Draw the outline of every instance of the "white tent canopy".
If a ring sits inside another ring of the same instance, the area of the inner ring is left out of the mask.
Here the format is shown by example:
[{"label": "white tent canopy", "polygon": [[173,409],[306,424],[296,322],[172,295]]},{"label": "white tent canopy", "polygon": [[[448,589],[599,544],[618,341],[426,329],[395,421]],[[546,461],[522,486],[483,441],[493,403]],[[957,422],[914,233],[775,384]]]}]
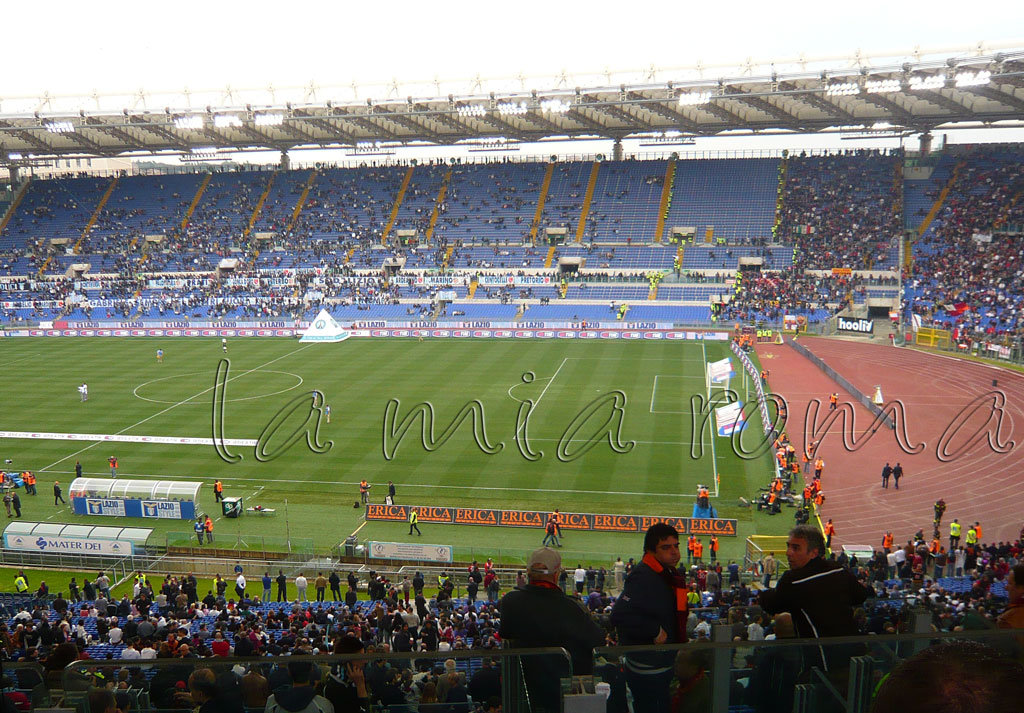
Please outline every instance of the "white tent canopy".
[{"label": "white tent canopy", "polygon": [[339,342],[348,338],[352,335],[340,325],[326,309],[322,308],[320,312],[303,334],[300,340],[302,342]]}]

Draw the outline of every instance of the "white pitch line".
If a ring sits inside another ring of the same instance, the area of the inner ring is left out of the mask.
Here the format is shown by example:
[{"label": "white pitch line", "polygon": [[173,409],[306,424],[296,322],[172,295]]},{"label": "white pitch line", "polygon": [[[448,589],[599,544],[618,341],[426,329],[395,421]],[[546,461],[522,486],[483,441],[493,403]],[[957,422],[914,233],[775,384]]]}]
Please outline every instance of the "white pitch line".
[{"label": "white pitch line", "polygon": [[36,354],[31,354],[26,356],[11,360],[11,361],[0,363],[0,367],[6,367],[11,364],[12,364],[29,359],[37,358],[40,355]]},{"label": "white pitch line", "polygon": [[654,408],[656,394],[657,388],[657,382],[659,375],[655,375],[654,380],[650,405],[649,412],[651,413],[655,413]]},{"label": "white pitch line", "polygon": [[539,404],[545,394],[558,375],[568,359],[568,357],[563,359],[560,365],[554,374],[549,379],[548,383],[542,391],[534,405],[535,408]]},{"label": "white pitch line", "polygon": [[[584,494],[641,496],[692,498],[692,494],[686,493],[673,493],[661,491],[655,492],[644,492],[593,490],[532,488],[532,492],[545,493]],[[478,490],[482,491],[523,492],[523,487],[510,487],[459,485],[423,484],[404,483],[402,488],[439,489],[445,489],[467,491]],[[294,485],[297,481],[293,478],[241,477],[221,477],[220,480],[245,482],[254,481],[264,482],[287,483]],[[355,486],[359,484],[355,481],[315,480],[303,480],[301,484],[311,484],[341,486]],[[121,473],[120,477],[169,479],[176,476],[156,474]],[[67,474],[73,471],[50,471],[54,473]]]},{"label": "white pitch line", "polygon": [[[120,435],[129,430],[153,419],[216,388],[215,384],[183,400],[171,405],[166,408],[119,431],[115,435]],[[225,384],[250,372],[259,370],[284,358],[291,356],[312,346],[310,343],[305,347],[301,347],[252,369],[244,371],[226,380]],[[36,472],[44,472],[56,465],[98,445],[102,440],[85,447],[41,469]]]}]

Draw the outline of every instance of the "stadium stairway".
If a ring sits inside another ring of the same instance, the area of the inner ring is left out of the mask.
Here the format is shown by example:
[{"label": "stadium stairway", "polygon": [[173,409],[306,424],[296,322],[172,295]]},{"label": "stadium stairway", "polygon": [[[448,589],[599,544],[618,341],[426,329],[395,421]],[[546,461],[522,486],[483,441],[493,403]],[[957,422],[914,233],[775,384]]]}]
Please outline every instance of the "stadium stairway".
[{"label": "stadium stairway", "polygon": [[783,218],[784,198],[786,194],[786,186],[788,171],[788,164],[789,160],[787,155],[781,159],[779,167],[778,190],[776,202],[776,206],[775,219],[772,228],[772,234],[773,238],[779,238],[777,234]]},{"label": "stadium stairway", "polygon": [[319,173],[319,169],[316,169],[311,172],[293,212],[287,227],[287,232],[291,233],[297,221],[308,198],[310,192],[314,184]]},{"label": "stadium stairway", "polygon": [[592,165],[578,223],[577,226],[575,239],[577,243],[581,243],[585,234],[586,224],[594,194],[594,190],[600,170],[601,162],[595,160]]},{"label": "stadium stairway", "polygon": [[257,222],[261,211],[266,200],[270,193],[272,187],[280,170],[276,170],[271,173],[266,186],[260,196],[249,219],[246,229],[242,237],[248,238]]},{"label": "stadium stairway", "polygon": [[654,238],[656,243],[660,243],[663,241],[666,222],[671,205],[671,201],[676,165],[675,158],[670,158],[667,164],[665,177],[659,206],[658,219]]},{"label": "stadium stairway", "polygon": [[110,198],[119,180],[116,175],[110,183],[102,196],[93,213],[90,217],[81,234],[73,248],[73,254],[80,254],[82,244],[88,236],[98,219]]},{"label": "stadium stairway", "polygon": [[450,167],[445,174],[437,196],[425,237],[425,242],[428,246],[431,243],[440,212],[445,199],[452,175],[452,170]]},{"label": "stadium stairway", "polygon": [[545,259],[544,268],[546,269],[550,269],[552,265],[552,262],[556,253],[556,246],[550,246],[547,255]]},{"label": "stadium stairway", "polygon": [[530,230],[531,244],[536,244],[536,240],[543,213],[548,192],[551,184],[554,168],[554,162],[549,162],[546,167],[544,177],[541,186],[537,206]]},{"label": "stadium stairway", "polygon": [[192,200],[180,225],[180,229],[183,231],[187,228],[196,208],[198,205],[212,178],[212,174],[206,174],[203,180],[200,184],[195,195]]},{"label": "stadium stairway", "polygon": [[454,246],[449,246],[446,250],[444,256],[442,267],[442,269],[447,269],[454,251]]},{"label": "stadium stairway", "polygon": [[966,161],[960,161],[953,170],[948,181],[944,187],[930,210],[918,228],[917,235],[919,237],[923,236],[931,224],[942,208],[949,193],[955,184],[962,169],[966,164]]},{"label": "stadium stairway", "polygon": [[[391,231],[397,219],[400,208],[409,185],[412,179],[415,166],[409,166],[406,172],[401,185],[395,199],[390,216],[382,235],[382,244],[386,244]],[[447,259],[450,255],[446,253],[446,265]]]},{"label": "stadium stairway", "polygon": [[12,216],[13,216],[27,191],[32,179],[30,178],[23,183],[19,189],[18,192],[0,221],[0,233],[1,235],[7,226]]},{"label": "stadium stairway", "polygon": [[478,280],[474,278],[470,283],[468,290],[468,296],[467,294],[468,299],[473,299],[476,291],[479,285]]}]

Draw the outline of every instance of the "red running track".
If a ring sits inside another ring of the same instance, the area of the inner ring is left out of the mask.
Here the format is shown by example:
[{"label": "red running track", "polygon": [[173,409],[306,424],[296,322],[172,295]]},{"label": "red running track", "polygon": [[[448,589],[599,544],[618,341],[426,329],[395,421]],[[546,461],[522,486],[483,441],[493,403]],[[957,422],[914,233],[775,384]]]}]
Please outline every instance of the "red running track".
[{"label": "red running track", "polygon": [[[949,523],[956,517],[964,526],[980,521],[985,542],[1016,540],[1024,523],[1024,374],[984,364],[910,349],[850,340],[800,337],[801,343],[870,397],[878,384],[887,403],[898,399],[904,404],[910,444],[925,443],[923,452],[911,456],[901,450],[892,431],[884,427],[853,453],[844,448],[841,422],[837,420],[821,440],[818,453],[824,458],[822,519],[833,518],[837,531],[832,543],[880,546],[884,530],[892,530],[896,543],[908,541],[919,528],[930,537],[934,502],[941,497],[948,504],[940,532],[943,544],[948,546]],[[855,403],[856,433],[859,437],[871,423],[874,416],[807,359],[787,345],[760,344],[756,351],[769,374],[769,386],[788,400],[789,408],[788,433],[800,453],[804,443],[804,417],[810,400],[821,399],[818,424],[828,412],[828,394],[839,390],[840,400]],[[977,429],[997,430],[991,399],[981,408],[962,418],[963,426],[949,437],[949,454],[973,442],[960,456],[943,463],[936,453],[944,432],[974,399],[993,391],[993,378],[1005,396],[1004,416],[998,441],[1014,445],[1002,454],[989,447],[986,438],[972,438]],[[906,473],[897,491],[891,478],[888,490],[881,487],[881,471],[886,462],[901,462]]]}]

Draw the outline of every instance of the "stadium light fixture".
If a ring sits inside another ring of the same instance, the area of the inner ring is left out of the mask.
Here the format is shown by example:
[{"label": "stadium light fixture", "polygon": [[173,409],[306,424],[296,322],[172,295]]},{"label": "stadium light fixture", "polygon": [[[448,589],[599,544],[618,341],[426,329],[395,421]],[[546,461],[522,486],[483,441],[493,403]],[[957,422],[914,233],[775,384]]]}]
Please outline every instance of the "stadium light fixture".
[{"label": "stadium light fixture", "polygon": [[859,84],[855,82],[843,82],[839,83],[832,83],[827,86],[825,92],[827,96],[849,96],[859,94],[861,90]]},{"label": "stadium light fixture", "polygon": [[711,92],[692,92],[680,94],[678,101],[679,106],[697,106],[709,103],[711,98]]},{"label": "stadium light fixture", "polygon": [[254,115],[254,121],[256,126],[278,126],[283,124],[285,118],[283,114],[279,113],[262,113]]},{"label": "stadium light fixture", "polygon": [[72,133],[76,130],[74,126],[70,121],[51,121],[44,124],[44,126],[48,132],[57,134]]},{"label": "stadium light fixture", "polygon": [[482,105],[471,104],[469,105],[458,106],[457,111],[458,115],[464,117],[480,117],[486,115],[486,108]]},{"label": "stadium light fixture", "polygon": [[570,104],[560,99],[549,99],[540,102],[540,109],[545,112],[563,114],[569,111],[570,107]]},{"label": "stadium light fixture", "polygon": [[176,128],[180,130],[186,130],[203,129],[204,121],[202,115],[198,114],[179,116],[174,118],[173,122]]},{"label": "stadium light fixture", "polygon": [[524,100],[518,103],[512,102],[504,102],[497,105],[498,112],[502,115],[525,115],[528,111],[528,105]]},{"label": "stadium light fixture", "polygon": [[16,152],[12,152],[7,155],[8,160],[21,160],[24,156],[20,153]]},{"label": "stadium light fixture", "polygon": [[940,73],[933,75],[920,75],[914,76],[909,79],[909,87],[912,91],[933,90],[940,89],[944,87],[946,83],[946,78],[944,74]]},{"label": "stadium light fixture", "polygon": [[214,117],[214,126],[217,128],[223,128],[242,127],[242,120],[237,115],[229,114],[221,114]]},{"label": "stadium light fixture", "polygon": [[882,80],[869,80],[865,82],[865,91],[870,94],[896,93],[900,91],[901,87],[901,81],[894,79],[886,79]]},{"label": "stadium light fixture", "polygon": [[990,83],[991,79],[991,72],[987,70],[981,70],[977,72],[966,71],[958,73],[955,77],[955,85],[958,87],[982,86]]}]

